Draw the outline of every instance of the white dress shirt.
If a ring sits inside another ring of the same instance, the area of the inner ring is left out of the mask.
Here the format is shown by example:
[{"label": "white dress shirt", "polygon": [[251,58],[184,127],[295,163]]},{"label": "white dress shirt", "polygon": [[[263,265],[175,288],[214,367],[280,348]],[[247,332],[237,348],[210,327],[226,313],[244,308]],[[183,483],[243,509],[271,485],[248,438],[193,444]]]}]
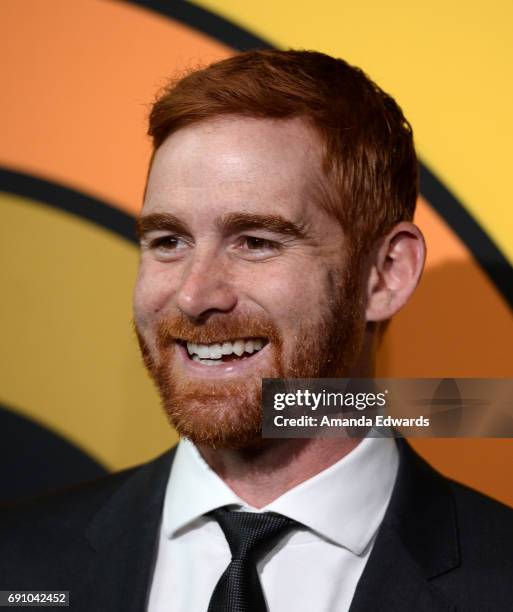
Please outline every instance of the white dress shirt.
[{"label": "white dress shirt", "polygon": [[244,511],[274,511],[303,524],[282,538],[256,565],[270,612],[290,610],[297,612],[346,612],[349,608],[359,579],[365,566],[390,499],[398,468],[398,452],[394,439],[366,437],[351,453],[320,473],[289,490],[262,509],[256,510],[241,500],[205,462],[193,444],[184,439],[179,443],[166,489],[155,568],[149,597],[148,612],[206,612],[214,588],[231,559],[229,547],[221,528],[215,520],[204,515],[215,508],[231,504]]}]

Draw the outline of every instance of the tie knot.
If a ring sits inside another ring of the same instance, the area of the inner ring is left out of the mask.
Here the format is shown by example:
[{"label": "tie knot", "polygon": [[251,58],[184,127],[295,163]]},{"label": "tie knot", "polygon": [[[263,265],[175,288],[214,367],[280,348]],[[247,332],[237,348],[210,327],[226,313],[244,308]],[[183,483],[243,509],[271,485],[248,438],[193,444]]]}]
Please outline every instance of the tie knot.
[{"label": "tie knot", "polygon": [[225,508],[219,508],[210,513],[218,522],[224,533],[234,559],[245,559],[261,551],[295,525],[295,521],[284,516],[270,512],[261,513],[229,511]]}]

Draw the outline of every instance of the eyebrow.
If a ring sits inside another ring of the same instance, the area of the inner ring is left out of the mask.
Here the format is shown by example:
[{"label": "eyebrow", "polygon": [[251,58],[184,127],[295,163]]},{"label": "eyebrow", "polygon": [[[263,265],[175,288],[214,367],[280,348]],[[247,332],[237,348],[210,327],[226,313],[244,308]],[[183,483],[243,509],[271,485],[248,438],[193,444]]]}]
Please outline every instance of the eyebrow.
[{"label": "eyebrow", "polygon": [[[231,233],[259,229],[264,229],[275,233],[302,239],[307,236],[303,226],[292,222],[279,215],[263,215],[247,213],[228,213],[216,221],[217,226],[223,233]],[[136,221],[136,231],[140,240],[148,233],[152,231],[162,230],[184,234],[190,234],[188,227],[177,217],[169,213],[151,213],[151,214],[139,217]]]},{"label": "eyebrow", "polygon": [[223,232],[230,233],[258,229],[264,229],[276,233],[296,237],[294,238],[304,239],[306,234],[303,227],[290,221],[279,215],[262,215],[247,213],[230,213],[221,217],[216,224]]},{"label": "eyebrow", "polygon": [[162,230],[183,234],[190,234],[190,233],[186,225],[179,219],[175,216],[169,213],[152,213],[150,214],[139,217],[136,221],[136,230],[137,236],[141,239],[151,231]]}]

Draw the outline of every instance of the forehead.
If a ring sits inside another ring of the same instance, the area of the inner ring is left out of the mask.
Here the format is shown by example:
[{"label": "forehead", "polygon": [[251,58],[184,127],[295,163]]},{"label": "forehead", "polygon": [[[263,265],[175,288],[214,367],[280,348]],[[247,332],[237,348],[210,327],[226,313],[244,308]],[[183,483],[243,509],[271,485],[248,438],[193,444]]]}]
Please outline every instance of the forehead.
[{"label": "forehead", "polygon": [[182,129],[171,135],[156,152],[148,181],[143,213],[173,210],[184,215],[224,214],[230,210],[244,210],[256,213],[284,214],[290,218],[309,216],[318,208],[312,203],[311,188],[320,172],[321,147],[317,134],[300,119],[277,120],[229,117],[196,124]]}]

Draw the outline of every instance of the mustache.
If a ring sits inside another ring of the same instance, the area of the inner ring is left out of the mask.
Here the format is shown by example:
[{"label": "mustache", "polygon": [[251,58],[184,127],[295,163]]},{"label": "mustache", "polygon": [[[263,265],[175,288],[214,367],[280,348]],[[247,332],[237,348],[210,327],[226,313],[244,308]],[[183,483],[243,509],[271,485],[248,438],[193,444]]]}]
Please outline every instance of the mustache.
[{"label": "mustache", "polygon": [[209,344],[220,343],[241,338],[265,338],[277,344],[281,344],[281,337],[275,325],[268,319],[261,315],[237,314],[214,314],[201,323],[193,322],[181,312],[164,318],[157,324],[157,342],[160,347],[168,346],[170,342],[177,341]]}]

